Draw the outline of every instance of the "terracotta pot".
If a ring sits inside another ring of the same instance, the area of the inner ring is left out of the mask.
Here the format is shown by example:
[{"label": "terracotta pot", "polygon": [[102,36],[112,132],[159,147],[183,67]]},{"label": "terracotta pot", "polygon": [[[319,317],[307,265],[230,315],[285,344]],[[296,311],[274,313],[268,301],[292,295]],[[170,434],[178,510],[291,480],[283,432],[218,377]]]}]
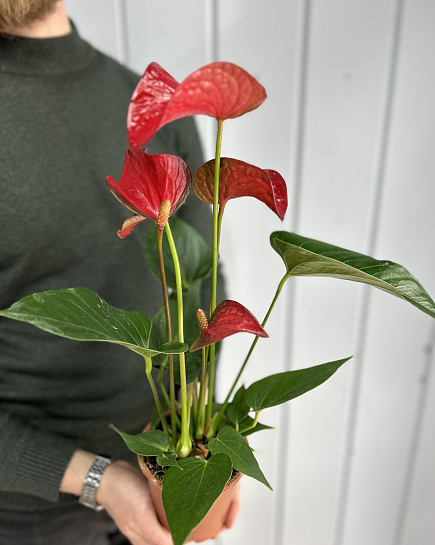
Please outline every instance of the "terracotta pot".
[{"label": "terracotta pot", "polygon": [[[222,529],[224,522],[235,491],[234,485],[238,482],[243,475],[242,473],[237,473],[227,484],[221,494],[215,502],[210,510],[197,527],[195,527],[186,542],[201,542],[210,539],[215,539]],[[138,455],[138,463],[143,473],[148,480],[150,492],[159,520],[164,527],[169,528],[163,506],[162,495],[162,482],[156,477],[151,472],[146,464],[143,456]],[[151,427],[149,424],[143,431],[148,431]]]}]

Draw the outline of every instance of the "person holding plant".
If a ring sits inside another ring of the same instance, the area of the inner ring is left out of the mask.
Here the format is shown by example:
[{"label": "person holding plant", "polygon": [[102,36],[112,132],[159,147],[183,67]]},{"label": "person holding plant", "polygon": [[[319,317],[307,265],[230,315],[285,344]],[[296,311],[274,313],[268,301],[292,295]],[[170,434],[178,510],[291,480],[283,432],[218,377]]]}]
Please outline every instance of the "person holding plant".
[{"label": "person holding plant", "polygon": [[[133,234],[124,244],[118,245],[113,225],[126,217],[103,185],[107,173],[120,173],[122,153],[128,145],[125,136],[125,107],[139,78],[82,40],[68,18],[63,0],[0,0],[0,165],[0,219],[2,235],[0,243],[0,305],[2,309],[18,298],[36,291],[79,284],[93,288],[111,302],[135,310],[142,307],[155,312],[161,307],[161,290],[143,265],[143,236]],[[133,545],[171,545],[170,534],[157,520],[145,480],[135,466],[135,460],[106,425],[111,421],[130,432],[138,432],[151,413],[152,399],[143,376],[143,368],[133,354],[106,348],[102,343],[73,343],[26,330],[26,335],[8,321],[0,317],[0,544],[91,545],[128,543],[118,530],[118,526]],[[148,153],[170,152],[182,156],[193,169],[202,163],[200,144],[192,120],[184,119],[162,129],[147,147]],[[77,504],[77,497],[83,494],[83,482],[98,454],[113,458],[112,464],[98,459],[94,470],[102,480],[89,502],[103,506],[107,512],[99,512]],[[188,200],[180,214],[197,227],[208,223],[209,209],[197,200]],[[225,524],[232,526],[237,510],[236,500]]]}]

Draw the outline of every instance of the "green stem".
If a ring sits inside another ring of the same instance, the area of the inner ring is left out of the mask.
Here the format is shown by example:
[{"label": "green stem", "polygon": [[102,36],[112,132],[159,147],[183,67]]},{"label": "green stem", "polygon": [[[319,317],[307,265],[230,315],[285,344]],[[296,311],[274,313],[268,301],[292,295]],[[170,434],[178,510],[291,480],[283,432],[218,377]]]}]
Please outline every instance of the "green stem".
[{"label": "green stem", "polygon": [[196,438],[199,439],[203,438],[204,433],[206,410],[205,404],[207,388],[206,386],[207,378],[206,380],[207,357],[207,351],[206,347],[202,347],[202,363],[200,383],[199,401],[198,406],[198,411],[196,433]]},{"label": "green stem", "polygon": [[[223,126],[223,120],[218,120],[218,125],[216,143],[214,182],[213,205],[213,238],[212,253],[213,257],[212,280],[210,311],[210,316],[216,307],[217,289],[217,274],[219,251],[219,235],[220,231],[219,212],[219,185],[220,163],[221,149]],[[211,344],[210,349],[208,396],[208,401],[206,415],[206,423],[210,422],[212,417],[212,411],[214,395],[215,356],[215,346]]]},{"label": "green stem", "polygon": [[160,402],[155,385],[152,375],[152,359],[148,356],[144,356],[145,361],[146,365],[146,375],[148,379],[151,388],[155,403],[159,416],[162,426],[163,431],[169,436],[166,420],[164,416]]},{"label": "green stem", "polygon": [[258,422],[259,415],[261,411],[262,410],[257,410],[259,411],[256,411],[255,417],[252,423],[248,426],[238,431],[242,434],[249,430],[255,428]]},{"label": "green stem", "polygon": [[[168,343],[172,341],[172,332],[170,314],[168,294],[164,263],[163,252],[163,247],[162,243],[163,239],[163,231],[157,228],[157,242],[159,263],[161,280],[164,305],[166,322],[167,336]],[[174,447],[176,442],[177,427],[176,404],[174,371],[173,356],[172,354],[168,356],[169,370],[169,379],[170,397],[168,405],[170,408],[171,418],[172,443]]]},{"label": "green stem", "polygon": [[[232,394],[241,376],[252,353],[260,337],[256,336],[241,367],[237,376],[223,404],[214,419],[210,427],[207,437],[209,439],[213,437],[220,422],[224,414]],[[275,305],[285,283],[290,276],[288,273],[282,279],[279,284],[276,292],[271,304],[261,325],[264,328]]]},{"label": "green stem", "polygon": [[[189,418],[190,420],[187,395],[187,384],[186,375],[185,356],[184,352],[179,354],[180,370],[181,409],[181,435],[176,447],[177,455],[181,458],[185,458],[190,454],[191,448],[191,443],[189,431],[190,426]],[[177,301],[178,323],[178,339],[182,344],[184,341],[183,312],[182,282],[181,277],[181,270],[177,253],[169,223],[167,223],[165,229],[172,255],[174,266],[176,281]]]}]

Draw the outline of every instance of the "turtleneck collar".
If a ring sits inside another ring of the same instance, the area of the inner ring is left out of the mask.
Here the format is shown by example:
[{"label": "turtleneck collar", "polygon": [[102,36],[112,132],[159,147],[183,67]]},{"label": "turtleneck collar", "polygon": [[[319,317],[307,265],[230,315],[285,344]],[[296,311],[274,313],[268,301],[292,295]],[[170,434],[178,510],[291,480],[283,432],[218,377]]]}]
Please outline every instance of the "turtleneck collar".
[{"label": "turtleneck collar", "polygon": [[72,23],[72,32],[64,36],[52,38],[27,38],[0,34],[0,72],[28,75],[43,75],[62,74],[79,70],[87,66],[94,59],[95,51],[88,43],[81,39],[74,25]]}]

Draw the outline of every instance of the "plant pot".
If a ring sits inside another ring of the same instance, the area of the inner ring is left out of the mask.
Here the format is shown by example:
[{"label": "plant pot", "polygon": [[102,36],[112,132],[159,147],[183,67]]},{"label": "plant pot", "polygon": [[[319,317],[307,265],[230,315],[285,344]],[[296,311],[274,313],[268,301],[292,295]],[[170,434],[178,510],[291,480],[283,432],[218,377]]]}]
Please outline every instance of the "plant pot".
[{"label": "plant pot", "polygon": [[[200,542],[216,538],[222,529],[235,491],[234,485],[240,480],[243,474],[239,472],[231,478],[220,495],[204,518],[188,537],[187,542]],[[169,530],[169,527],[163,505],[162,494],[162,481],[153,475],[146,464],[143,456],[137,455],[139,466],[149,483],[150,494],[156,511],[161,524]],[[151,427],[150,423],[143,431],[148,431]]]}]

